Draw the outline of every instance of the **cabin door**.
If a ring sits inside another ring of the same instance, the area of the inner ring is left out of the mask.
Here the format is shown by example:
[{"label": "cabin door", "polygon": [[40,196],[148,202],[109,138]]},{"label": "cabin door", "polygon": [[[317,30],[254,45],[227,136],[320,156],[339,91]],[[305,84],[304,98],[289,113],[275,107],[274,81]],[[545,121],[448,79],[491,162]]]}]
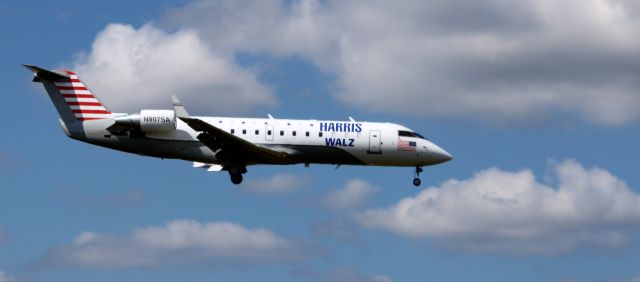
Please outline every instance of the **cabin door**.
[{"label": "cabin door", "polygon": [[379,130],[372,130],[368,133],[370,133],[369,144],[369,149],[366,153],[373,154],[381,154],[381,150],[380,146],[381,142],[381,135]]}]

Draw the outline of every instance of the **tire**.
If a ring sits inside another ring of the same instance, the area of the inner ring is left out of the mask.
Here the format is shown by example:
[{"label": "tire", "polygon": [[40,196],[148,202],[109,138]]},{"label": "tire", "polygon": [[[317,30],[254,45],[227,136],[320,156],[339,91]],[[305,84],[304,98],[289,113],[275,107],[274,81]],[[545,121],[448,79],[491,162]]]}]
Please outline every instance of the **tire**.
[{"label": "tire", "polygon": [[421,180],[418,178],[414,178],[413,181],[413,185],[417,187],[421,185]]},{"label": "tire", "polygon": [[237,185],[241,183],[243,179],[242,174],[230,174],[231,182],[236,185]]}]

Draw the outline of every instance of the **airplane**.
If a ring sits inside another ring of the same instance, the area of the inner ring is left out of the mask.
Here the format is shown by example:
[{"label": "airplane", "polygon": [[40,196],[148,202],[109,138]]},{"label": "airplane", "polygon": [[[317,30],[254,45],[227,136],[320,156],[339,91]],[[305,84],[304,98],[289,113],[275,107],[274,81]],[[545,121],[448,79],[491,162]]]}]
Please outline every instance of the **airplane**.
[{"label": "airplane", "polygon": [[173,110],[144,109],[132,114],[111,112],[80,79],[76,73],[68,70],[48,70],[32,65],[23,65],[34,73],[33,82],[42,83],[60,117],[61,126],[68,137],[84,142],[112,149],[145,156],[192,161],[194,166],[211,171],[228,171],[232,184],[240,184],[249,165],[280,165],[303,164],[307,167],[313,164],[384,166],[414,167],[413,185],[421,185],[420,174],[425,166],[440,164],[452,159],[451,154],[414,131],[400,124],[357,121],[350,117],[347,121],[276,119],[269,114],[267,118],[217,117],[191,116],[176,96],[172,96]]}]

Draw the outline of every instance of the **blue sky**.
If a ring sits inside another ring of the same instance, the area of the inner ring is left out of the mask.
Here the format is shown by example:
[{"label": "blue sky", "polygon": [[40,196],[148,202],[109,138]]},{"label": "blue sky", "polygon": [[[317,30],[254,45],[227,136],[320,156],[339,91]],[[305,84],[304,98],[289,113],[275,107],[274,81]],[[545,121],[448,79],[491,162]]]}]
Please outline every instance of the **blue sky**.
[{"label": "blue sky", "polygon": [[[528,0],[511,3],[489,0],[471,4],[464,1],[370,2],[348,1],[175,1],[90,3],[85,1],[0,2],[0,30],[3,38],[0,71],[6,88],[0,108],[5,126],[0,143],[0,281],[251,281],[260,280],[283,281],[636,281],[640,279],[638,237],[640,230],[640,179],[637,172],[640,116],[637,73],[640,69],[639,6],[632,1],[576,1]],[[410,168],[303,166],[250,167],[243,186],[233,187],[226,174],[206,173],[183,161],[154,159],[107,150],[68,139],[59,127],[56,113],[40,85],[30,83],[31,74],[19,65],[27,63],[49,68],[73,68],[112,111],[134,112],[144,108],[169,108],[169,95],[176,94],[197,114],[263,117],[268,113],[282,118],[346,119],[399,122],[423,134],[455,155],[453,162],[426,168],[421,189],[413,188]]]}]

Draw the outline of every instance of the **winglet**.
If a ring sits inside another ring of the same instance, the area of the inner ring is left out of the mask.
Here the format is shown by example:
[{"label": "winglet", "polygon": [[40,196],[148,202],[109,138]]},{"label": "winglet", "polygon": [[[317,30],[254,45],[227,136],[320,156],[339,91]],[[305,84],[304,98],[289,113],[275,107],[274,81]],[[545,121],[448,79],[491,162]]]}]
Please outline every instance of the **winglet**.
[{"label": "winglet", "polygon": [[181,118],[190,118],[190,116],[178,98],[174,95],[172,95],[172,101],[176,117]]}]

